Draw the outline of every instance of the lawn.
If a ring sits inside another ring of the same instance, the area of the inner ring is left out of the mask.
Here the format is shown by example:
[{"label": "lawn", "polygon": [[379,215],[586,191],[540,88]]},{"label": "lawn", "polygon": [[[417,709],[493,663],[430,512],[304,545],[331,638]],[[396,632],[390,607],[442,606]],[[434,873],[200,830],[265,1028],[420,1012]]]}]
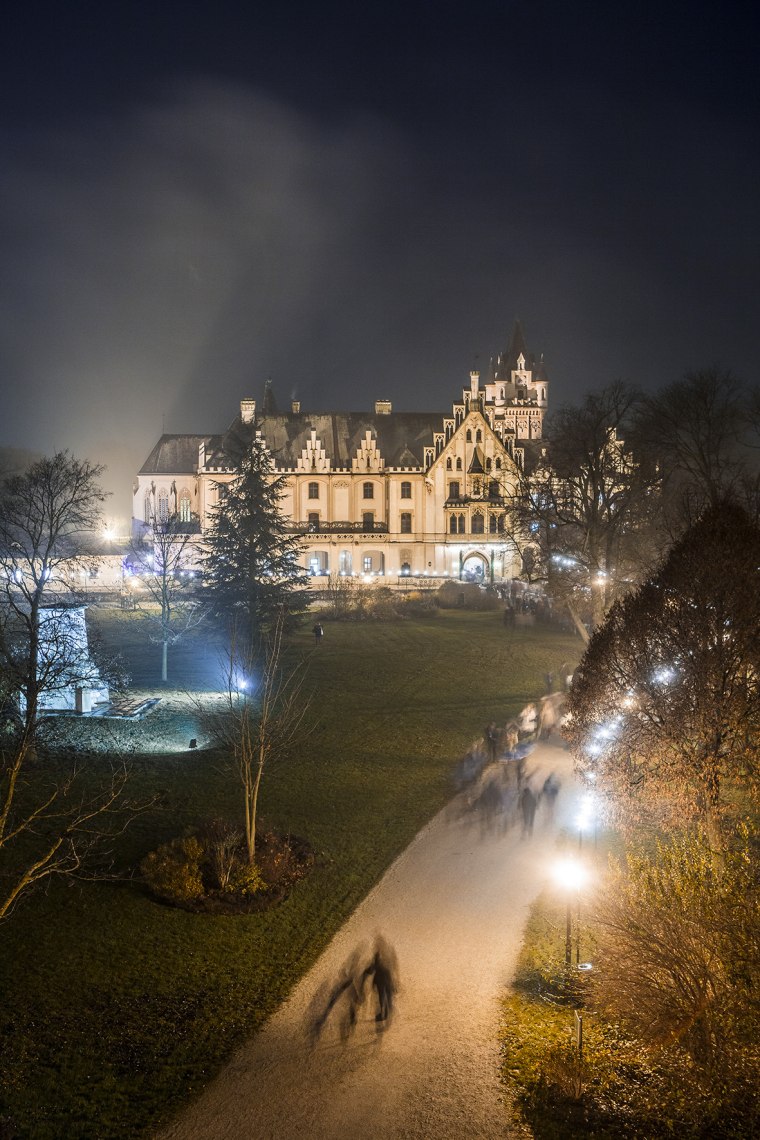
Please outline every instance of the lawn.
[{"label": "lawn", "polygon": [[[131,1137],[151,1133],[199,1090],[236,1046],[274,1009],[398,853],[451,795],[451,768],[492,718],[501,723],[542,691],[544,675],[579,657],[580,640],[540,628],[504,631],[499,614],[446,611],[426,620],[382,623],[324,623],[325,635],[318,649],[306,629],[295,637],[294,652],[307,655],[312,731],[295,761],[267,773],[262,809],[266,824],[306,838],[317,852],[317,866],[280,906],[260,914],[235,917],[189,914],[156,904],[129,873],[154,846],[213,817],[236,817],[235,787],[224,774],[221,759],[208,749],[139,753],[139,728],[133,732],[133,793],[160,792],[160,805],[135,823],[117,849],[123,880],[109,883],[56,884],[29,899],[0,930],[0,976],[4,977],[1,1111],[20,1137]],[[103,639],[123,650],[135,683],[153,685],[158,665],[158,647],[146,645],[132,615],[102,614]],[[178,683],[201,690],[209,685],[218,656],[205,635],[176,650],[170,666]]]}]

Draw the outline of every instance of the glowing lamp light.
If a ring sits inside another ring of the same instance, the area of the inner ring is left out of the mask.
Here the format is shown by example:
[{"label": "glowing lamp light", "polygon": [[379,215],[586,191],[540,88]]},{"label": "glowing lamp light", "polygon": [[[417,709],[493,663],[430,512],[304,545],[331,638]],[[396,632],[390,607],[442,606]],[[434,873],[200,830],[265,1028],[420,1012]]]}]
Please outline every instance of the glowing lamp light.
[{"label": "glowing lamp light", "polygon": [[103,536],[106,541],[109,542],[113,541],[116,537],[116,531],[115,527],[111,525],[107,525],[103,530]]},{"label": "glowing lamp light", "polygon": [[568,858],[556,862],[553,868],[553,876],[558,885],[568,891],[578,891],[588,882],[589,876],[588,869],[576,859]]}]

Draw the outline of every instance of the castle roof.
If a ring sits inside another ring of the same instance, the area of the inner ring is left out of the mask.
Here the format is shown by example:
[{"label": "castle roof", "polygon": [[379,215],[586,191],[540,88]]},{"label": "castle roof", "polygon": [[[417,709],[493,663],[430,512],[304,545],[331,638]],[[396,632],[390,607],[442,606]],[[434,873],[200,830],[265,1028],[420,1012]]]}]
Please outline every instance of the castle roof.
[{"label": "castle roof", "polygon": [[207,442],[211,437],[203,435],[179,434],[163,434],[141,468],[138,474],[188,474],[197,472],[199,446],[203,442]]}]

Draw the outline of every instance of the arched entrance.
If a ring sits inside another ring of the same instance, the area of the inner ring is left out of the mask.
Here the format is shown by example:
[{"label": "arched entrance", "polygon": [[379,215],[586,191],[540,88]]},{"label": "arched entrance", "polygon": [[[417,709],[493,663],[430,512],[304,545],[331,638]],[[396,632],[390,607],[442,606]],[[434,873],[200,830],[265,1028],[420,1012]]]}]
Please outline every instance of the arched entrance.
[{"label": "arched entrance", "polygon": [[462,562],[461,576],[461,580],[479,584],[487,583],[490,579],[490,571],[488,562],[486,558],[482,553],[474,552],[465,556]]}]

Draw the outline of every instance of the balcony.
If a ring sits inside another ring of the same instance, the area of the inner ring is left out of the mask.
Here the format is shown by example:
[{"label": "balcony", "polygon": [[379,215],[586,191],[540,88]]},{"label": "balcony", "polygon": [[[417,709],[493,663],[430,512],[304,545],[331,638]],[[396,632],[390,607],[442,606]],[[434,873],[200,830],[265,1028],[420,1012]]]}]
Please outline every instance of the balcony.
[{"label": "balcony", "polygon": [[292,533],[301,534],[334,534],[339,533],[362,534],[388,534],[388,523],[374,522],[370,528],[363,523],[343,521],[331,522],[321,521],[317,523],[286,523],[286,530]]}]

